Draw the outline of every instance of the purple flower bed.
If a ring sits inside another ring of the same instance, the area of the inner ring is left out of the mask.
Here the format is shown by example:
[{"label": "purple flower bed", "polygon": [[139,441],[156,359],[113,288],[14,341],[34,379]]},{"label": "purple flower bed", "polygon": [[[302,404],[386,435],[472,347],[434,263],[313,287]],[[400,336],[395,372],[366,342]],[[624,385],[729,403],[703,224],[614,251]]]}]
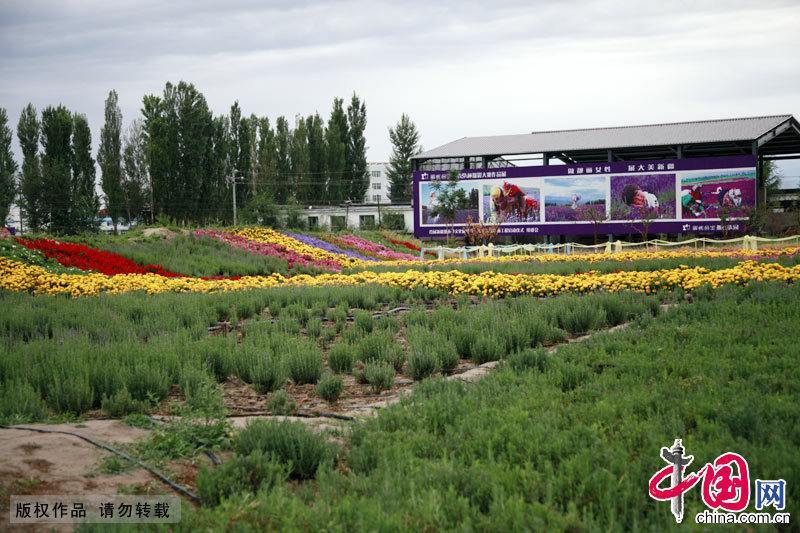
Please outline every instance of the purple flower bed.
[{"label": "purple flower bed", "polygon": [[310,246],[316,247],[331,253],[343,255],[353,258],[365,261],[377,261],[373,258],[370,258],[353,251],[343,249],[333,244],[312,236],[302,234],[287,232],[282,232],[286,235]]},{"label": "purple flower bed", "polygon": [[[674,219],[676,215],[675,190],[675,174],[650,174],[646,175],[611,176],[610,180],[611,196],[611,220],[641,220],[645,215],[649,218],[666,219]],[[623,196],[623,191],[627,185],[636,185],[642,191],[655,195],[660,205],[656,208],[645,208],[626,205]]]}]

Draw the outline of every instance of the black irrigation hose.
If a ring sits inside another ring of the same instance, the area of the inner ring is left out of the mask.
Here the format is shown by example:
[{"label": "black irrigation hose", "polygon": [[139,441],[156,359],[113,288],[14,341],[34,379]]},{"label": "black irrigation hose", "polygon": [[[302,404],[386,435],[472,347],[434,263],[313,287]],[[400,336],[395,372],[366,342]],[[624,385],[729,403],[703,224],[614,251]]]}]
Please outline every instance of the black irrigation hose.
[{"label": "black irrigation hose", "polygon": [[306,418],[329,418],[347,421],[356,421],[356,418],[348,415],[343,415],[335,413],[319,412],[296,413],[288,415],[279,415],[266,411],[256,411],[258,412],[235,414],[228,415],[226,418],[264,417],[269,416],[284,416],[289,418],[293,417]]},{"label": "black irrigation hose", "polygon": [[49,433],[70,435],[81,439],[99,448],[106,450],[140,466],[158,478],[174,490],[195,502],[200,504],[200,498],[195,494],[184,487],[175,483],[153,467],[126,453],[81,434],[62,430],[53,430],[20,426],[14,426],[0,425],[0,428],[5,429],[23,430],[41,433]]}]

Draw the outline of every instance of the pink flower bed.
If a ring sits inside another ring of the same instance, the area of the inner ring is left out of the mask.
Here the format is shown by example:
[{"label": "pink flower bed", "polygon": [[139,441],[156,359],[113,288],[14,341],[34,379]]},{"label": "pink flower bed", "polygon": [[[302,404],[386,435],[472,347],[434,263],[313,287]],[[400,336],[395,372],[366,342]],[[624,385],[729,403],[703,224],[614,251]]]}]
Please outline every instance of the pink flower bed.
[{"label": "pink flower bed", "polygon": [[413,255],[397,252],[383,245],[352,235],[342,235],[333,239],[337,244],[348,247],[353,248],[373,256],[388,260],[406,260],[413,261],[418,259]]},{"label": "pink flower bed", "polygon": [[232,247],[240,249],[256,254],[276,257],[287,261],[290,269],[296,266],[308,266],[333,271],[340,271],[342,266],[338,262],[331,260],[317,259],[303,254],[299,254],[283,246],[276,244],[260,242],[226,232],[211,230],[197,230],[193,233],[198,236],[203,236],[213,238],[221,241]]}]

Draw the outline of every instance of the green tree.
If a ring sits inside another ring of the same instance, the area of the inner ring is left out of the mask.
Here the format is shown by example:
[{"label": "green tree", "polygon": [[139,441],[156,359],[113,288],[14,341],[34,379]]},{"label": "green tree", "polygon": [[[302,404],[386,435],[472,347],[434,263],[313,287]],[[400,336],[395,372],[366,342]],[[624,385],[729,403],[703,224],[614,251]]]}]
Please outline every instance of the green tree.
[{"label": "green tree", "polygon": [[277,168],[277,155],[275,137],[275,133],[271,126],[268,117],[263,117],[258,120],[258,127],[259,135],[257,153],[258,164],[257,167],[257,187],[258,195],[267,194],[274,200],[277,184],[276,174]]},{"label": "green tree", "polygon": [[41,162],[43,189],[42,200],[43,208],[47,215],[50,231],[59,234],[69,233],[72,229],[70,214],[72,186],[72,164],[73,158],[71,142],[73,122],[71,113],[63,106],[54,107],[49,106],[42,111],[41,125],[43,153]]},{"label": "green tree", "polygon": [[293,192],[290,185],[291,167],[291,155],[290,155],[292,140],[288,122],[285,117],[279,116],[276,122],[275,142],[276,148],[276,167],[275,200],[278,205],[285,205]]},{"label": "green tree", "polygon": [[765,191],[765,196],[767,205],[770,205],[771,199],[780,189],[782,176],[775,162],[771,160],[764,160],[762,163],[762,186]]},{"label": "green tree", "polygon": [[143,114],[147,141],[147,154],[153,191],[154,209],[156,216],[163,215],[183,223],[192,221],[203,222],[213,217],[218,206],[208,206],[207,198],[219,185],[221,177],[216,175],[218,154],[214,145],[215,129],[214,120],[203,94],[191,84],[181,81],[177,86],[167,82],[162,96],[149,95],[144,98]]},{"label": "green tree", "polygon": [[73,170],[70,195],[71,201],[69,208],[70,231],[74,233],[97,231],[98,225],[97,215],[99,210],[100,202],[96,190],[96,176],[95,161],[91,154],[91,132],[86,116],[82,114],[73,114],[73,134],[72,138]]},{"label": "green tree", "polygon": [[37,112],[33,105],[29,103],[23,110],[18,121],[17,135],[23,156],[22,169],[22,174],[20,182],[20,205],[25,216],[27,226],[34,231],[38,231],[48,223],[47,213],[44,203],[44,185],[41,170],[41,163],[39,155],[40,124]]},{"label": "green tree", "polygon": [[362,202],[369,186],[369,176],[367,163],[365,130],[367,121],[365,103],[360,101],[359,97],[354,92],[347,110],[348,122],[348,160],[349,180],[349,198],[356,202]]},{"label": "green tree", "polygon": [[105,196],[106,209],[112,221],[116,234],[118,222],[125,210],[130,221],[130,202],[126,200],[123,184],[121,153],[121,139],[122,117],[118,102],[118,96],[115,90],[111,90],[105,102],[105,124],[101,130],[99,147],[97,159],[101,172],[101,186]]},{"label": "green tree", "polygon": [[319,114],[315,113],[314,115],[309,115],[306,120],[306,127],[308,139],[308,149],[309,159],[307,181],[312,191],[311,197],[315,203],[326,203],[327,198],[326,195],[327,186],[326,177],[326,163],[325,130],[323,120]]},{"label": "green tree", "polygon": [[473,203],[473,200],[460,185],[458,177],[458,171],[454,170],[450,172],[447,180],[436,181],[432,183],[433,190],[436,191],[436,204],[429,210],[429,217],[440,217],[453,225],[456,213],[459,210],[469,209]]},{"label": "green tree", "polygon": [[128,224],[145,217],[150,205],[150,192],[144,130],[141,120],[136,119],[129,126],[123,141],[122,161],[123,173],[122,190],[124,201],[125,218]]},{"label": "green tree", "polygon": [[237,189],[238,199],[242,204],[245,204],[252,188],[253,177],[252,172],[251,145],[255,144],[255,140],[251,138],[252,132],[250,121],[247,117],[239,119],[238,134],[238,157],[235,162],[235,167],[237,178],[244,186]]},{"label": "green tree", "polygon": [[0,108],[0,228],[4,225],[9,213],[10,206],[14,199],[16,194],[15,174],[17,170],[17,164],[14,159],[11,149],[12,132],[8,125],[8,118],[5,108]]},{"label": "green tree", "polygon": [[314,198],[314,188],[310,181],[309,173],[310,158],[307,128],[305,118],[298,115],[292,135],[291,162],[294,184],[295,196],[296,200],[302,204],[306,204]]},{"label": "green tree", "polygon": [[411,201],[411,186],[413,167],[411,157],[420,152],[419,143],[419,135],[415,125],[405,113],[394,128],[389,128],[389,134],[393,147],[393,152],[386,172],[390,183],[390,198],[392,203],[407,203]]},{"label": "green tree", "polygon": [[224,222],[232,222],[232,188],[228,180],[233,168],[230,158],[231,144],[229,117],[223,115],[214,118],[212,124],[212,144],[210,164],[210,171],[211,177],[207,194],[208,216]]},{"label": "green tree", "polygon": [[343,108],[343,99],[335,98],[325,134],[326,146],[326,171],[328,179],[328,199],[331,204],[338,204],[348,199],[349,192],[349,184],[347,180],[348,172],[347,166],[348,156],[348,134],[347,117]]}]

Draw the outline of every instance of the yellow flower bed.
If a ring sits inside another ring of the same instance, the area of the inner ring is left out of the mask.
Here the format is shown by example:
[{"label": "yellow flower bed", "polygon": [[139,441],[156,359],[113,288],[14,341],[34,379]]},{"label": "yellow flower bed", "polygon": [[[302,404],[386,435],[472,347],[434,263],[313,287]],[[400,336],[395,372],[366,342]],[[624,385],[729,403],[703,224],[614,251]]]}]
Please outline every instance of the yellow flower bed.
[{"label": "yellow flower bed", "polygon": [[41,294],[97,295],[102,292],[116,294],[134,291],[143,291],[150,294],[165,292],[212,292],[288,286],[312,286],[378,284],[411,289],[422,286],[444,291],[453,295],[466,294],[499,297],[524,294],[546,296],[567,292],[613,291],[630,290],[651,293],[663,288],[681,287],[690,291],[706,283],[714,287],[726,284],[743,284],[753,280],[769,280],[794,282],[800,279],[800,265],[785,267],[779,264],[744,261],[731,268],[712,271],[702,267],[692,268],[685,267],[653,271],[632,271],[601,274],[594,272],[566,275],[542,274],[501,274],[489,271],[477,274],[469,274],[458,271],[436,272],[423,272],[415,271],[378,273],[367,271],[351,274],[300,275],[288,278],[278,274],[267,276],[248,276],[235,280],[204,280],[196,278],[168,278],[152,274],[130,274],[110,276],[99,274],[54,274],[40,267],[0,258],[0,290]]},{"label": "yellow flower bed", "polygon": [[[531,262],[545,263],[562,262],[587,262],[592,263],[604,261],[615,261],[624,262],[642,260],[676,259],[681,258],[703,258],[744,257],[751,258],[774,257],[800,254],[800,247],[786,247],[784,248],[765,248],[754,251],[748,250],[699,250],[691,249],[651,251],[627,251],[611,253],[594,253],[567,255],[553,254],[517,255],[507,255],[488,257],[454,258],[420,261],[383,261],[377,264],[396,266],[417,265],[421,264],[430,265],[474,263]],[[367,263],[366,266],[374,266],[376,263]]]}]

